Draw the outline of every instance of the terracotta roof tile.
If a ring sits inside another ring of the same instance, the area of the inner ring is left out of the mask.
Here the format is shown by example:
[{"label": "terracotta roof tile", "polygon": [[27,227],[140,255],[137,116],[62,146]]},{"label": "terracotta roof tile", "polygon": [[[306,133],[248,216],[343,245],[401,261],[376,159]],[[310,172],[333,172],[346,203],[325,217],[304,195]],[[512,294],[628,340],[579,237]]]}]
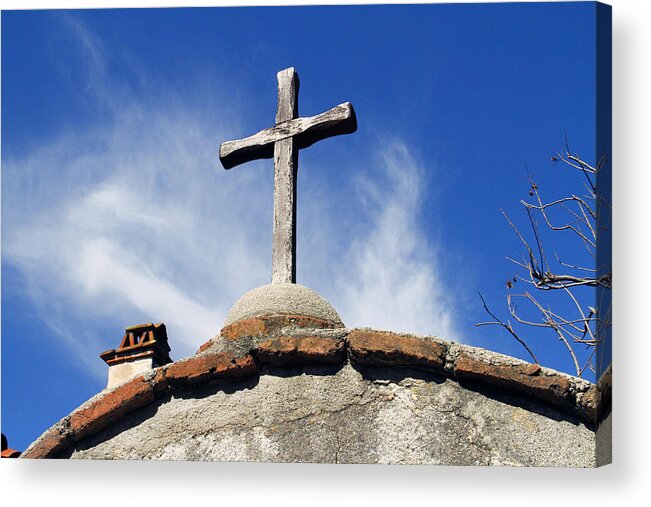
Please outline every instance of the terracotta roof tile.
[{"label": "terracotta roof tile", "polygon": [[18,458],[21,454],[21,452],[8,447],[8,441],[5,435],[1,433],[1,445],[0,458]]},{"label": "terracotta roof tile", "polygon": [[18,458],[21,454],[19,451],[8,448],[6,449],[1,451],[1,458]]}]

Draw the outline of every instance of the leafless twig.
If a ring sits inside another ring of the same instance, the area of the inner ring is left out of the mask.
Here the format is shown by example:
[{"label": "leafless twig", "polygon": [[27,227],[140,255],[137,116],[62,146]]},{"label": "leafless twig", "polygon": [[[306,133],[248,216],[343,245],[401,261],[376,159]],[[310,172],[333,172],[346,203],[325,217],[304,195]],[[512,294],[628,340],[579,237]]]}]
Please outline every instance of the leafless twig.
[{"label": "leafless twig", "polygon": [[[544,200],[540,187],[531,175],[528,195],[534,201],[520,200],[527,215],[532,241],[528,240],[526,236],[504,210],[500,210],[524,248],[522,260],[506,257],[525,272],[526,276],[515,275],[506,282],[510,290],[519,279],[540,291],[560,291],[568,297],[570,303],[562,313],[552,310],[552,306],[541,302],[529,292],[515,293],[508,292],[506,296],[507,307],[512,320],[500,320],[489,308],[483,296],[479,294],[485,311],[492,317],[493,321],[477,323],[477,326],[498,325],[506,329],[511,336],[526,349],[527,353],[537,362],[533,351],[514,324],[540,330],[547,329],[564,345],[573,362],[577,376],[581,376],[586,370],[595,371],[593,361],[596,346],[600,343],[601,330],[610,324],[610,309],[601,309],[586,305],[575,292],[584,288],[611,288],[611,272],[586,266],[596,258],[598,216],[605,211],[610,212],[610,204],[597,195],[597,176],[607,160],[603,155],[595,166],[588,164],[579,154],[571,152],[566,138],[564,153],[557,152],[551,159],[581,172],[585,178],[584,187],[585,195],[579,195],[575,192],[549,200]],[[551,263],[545,251],[545,235],[543,231],[555,233],[568,234],[584,245],[588,260],[578,259],[574,262],[562,261],[557,252],[553,252],[555,262]],[[524,303],[524,311],[516,306],[516,299]],[[538,215],[541,219],[542,229],[536,219]]]}]

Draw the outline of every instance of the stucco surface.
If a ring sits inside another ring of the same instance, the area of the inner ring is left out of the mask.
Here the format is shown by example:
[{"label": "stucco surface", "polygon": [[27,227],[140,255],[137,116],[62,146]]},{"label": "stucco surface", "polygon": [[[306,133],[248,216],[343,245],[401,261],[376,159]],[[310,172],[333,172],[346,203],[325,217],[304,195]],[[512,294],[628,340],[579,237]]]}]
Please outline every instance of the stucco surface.
[{"label": "stucco surface", "polygon": [[107,388],[112,388],[119,385],[132,378],[142,373],[149,371],[154,367],[154,363],[152,357],[141,359],[128,361],[110,366],[109,368]]},{"label": "stucco surface", "polygon": [[595,465],[595,434],[584,425],[548,407],[504,394],[462,385],[455,381],[415,371],[377,368],[356,369],[348,363],[342,367],[315,367],[291,370],[266,367],[260,376],[214,383],[175,393],[126,417],[110,429],[78,443],[71,453],[71,458],[308,462],[343,463],[422,463],[456,465],[501,465],[589,467]]}]

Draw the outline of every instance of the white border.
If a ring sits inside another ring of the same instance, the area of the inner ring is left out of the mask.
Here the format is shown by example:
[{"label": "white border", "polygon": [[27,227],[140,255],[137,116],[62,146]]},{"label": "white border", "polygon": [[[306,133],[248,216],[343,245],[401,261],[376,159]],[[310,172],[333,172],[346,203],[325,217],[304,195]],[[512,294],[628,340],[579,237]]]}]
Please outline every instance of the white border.
[{"label": "white border", "polygon": [[[615,310],[614,465],[596,470],[548,469],[466,468],[411,466],[308,465],[195,463],[79,462],[0,460],[0,493],[4,505],[24,505],[30,499],[41,500],[44,505],[80,505],[185,504],[243,505],[257,504],[274,505],[407,505],[415,501],[431,507],[439,504],[492,506],[583,505],[627,505],[651,496],[649,465],[651,453],[649,434],[651,395],[650,358],[648,261],[650,248],[648,203],[651,186],[648,157],[651,82],[649,78],[650,25],[648,0],[612,0],[614,19],[613,41],[614,79],[614,227]],[[302,5],[318,3],[313,1],[245,1],[241,2],[113,1],[0,0],[1,9],[185,6],[225,5]],[[424,2],[360,2],[355,3],[420,3]],[[352,2],[327,1],[320,3],[335,4]]]}]

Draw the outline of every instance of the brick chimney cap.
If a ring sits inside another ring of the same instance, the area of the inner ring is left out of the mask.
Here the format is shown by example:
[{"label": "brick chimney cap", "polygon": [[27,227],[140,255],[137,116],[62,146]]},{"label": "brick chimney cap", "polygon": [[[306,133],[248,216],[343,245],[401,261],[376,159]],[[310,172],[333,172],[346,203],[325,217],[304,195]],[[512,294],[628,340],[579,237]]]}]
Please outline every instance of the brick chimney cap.
[{"label": "brick chimney cap", "polygon": [[151,322],[150,322],[142,324],[138,324],[131,326],[125,328],[125,332],[137,331],[142,330],[150,329],[159,328],[162,326],[164,327],[163,323],[154,324]]}]

